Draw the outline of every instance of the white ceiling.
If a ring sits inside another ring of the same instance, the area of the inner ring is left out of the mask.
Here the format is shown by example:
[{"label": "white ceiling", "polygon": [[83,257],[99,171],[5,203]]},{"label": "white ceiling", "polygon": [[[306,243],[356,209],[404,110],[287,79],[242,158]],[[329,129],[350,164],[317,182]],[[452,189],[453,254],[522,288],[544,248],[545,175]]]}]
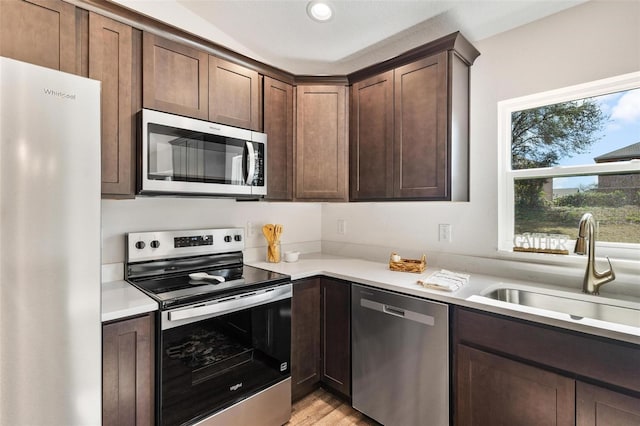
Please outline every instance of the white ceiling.
[{"label": "white ceiling", "polygon": [[307,0],[111,0],[126,7],[178,27],[249,57],[297,75],[344,75],[392,57],[445,35],[459,31],[472,42],[480,40],[541,18],[581,3],[586,0],[413,0],[329,0],[335,12],[334,18],[325,24],[312,21],[306,14]]}]

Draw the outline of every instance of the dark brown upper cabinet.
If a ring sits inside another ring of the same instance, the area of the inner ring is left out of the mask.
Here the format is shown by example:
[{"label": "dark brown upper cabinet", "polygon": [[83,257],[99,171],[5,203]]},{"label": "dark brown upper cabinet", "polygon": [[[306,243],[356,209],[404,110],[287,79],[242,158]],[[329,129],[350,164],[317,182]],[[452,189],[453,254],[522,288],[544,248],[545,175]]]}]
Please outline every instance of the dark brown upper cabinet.
[{"label": "dark brown upper cabinet", "polygon": [[143,36],[143,107],[205,120],[209,119],[209,94],[208,73],[209,56],[206,52],[145,32]]},{"label": "dark brown upper cabinet", "polygon": [[447,124],[448,113],[447,90],[447,52],[442,52],[394,70],[394,116],[395,120],[394,125],[394,198],[423,198],[446,199],[451,197],[449,183],[447,178],[449,174]]},{"label": "dark brown upper cabinet", "polygon": [[389,71],[356,83],[351,87],[350,160],[350,190],[351,198],[355,200],[382,199],[393,197],[393,119],[394,115],[393,90],[394,75],[393,71]]},{"label": "dark brown upper cabinet", "polygon": [[388,61],[357,72],[348,77],[353,83],[351,92],[350,153],[350,198],[355,201],[384,200],[436,200],[469,201],[469,68],[479,53],[461,34],[454,33]]},{"label": "dark brown upper cabinet", "polygon": [[33,64],[74,74],[80,74],[80,59],[77,54],[76,43],[76,9],[73,5],[57,0],[1,0],[0,5],[0,55]]},{"label": "dark brown upper cabinet", "polygon": [[296,182],[295,199],[307,201],[346,201],[348,184],[347,171],[348,148],[347,143],[347,87],[338,85],[298,85],[297,90],[296,163]]},{"label": "dark brown upper cabinet", "polygon": [[293,86],[289,84],[264,76],[264,107],[263,111],[264,131],[268,136],[267,145],[268,149],[267,168],[267,200],[289,201],[293,199],[293,159],[294,109]]},{"label": "dark brown upper cabinet", "polygon": [[104,198],[133,198],[135,194],[135,162],[136,114],[140,107],[140,79],[141,67],[140,62],[141,32],[127,25],[91,12],[89,12],[89,77],[102,82],[101,109],[101,138],[102,194]]},{"label": "dark brown upper cabinet", "polygon": [[209,120],[215,122],[257,131],[261,130],[260,116],[261,98],[259,76],[257,72],[231,62],[209,55]]}]

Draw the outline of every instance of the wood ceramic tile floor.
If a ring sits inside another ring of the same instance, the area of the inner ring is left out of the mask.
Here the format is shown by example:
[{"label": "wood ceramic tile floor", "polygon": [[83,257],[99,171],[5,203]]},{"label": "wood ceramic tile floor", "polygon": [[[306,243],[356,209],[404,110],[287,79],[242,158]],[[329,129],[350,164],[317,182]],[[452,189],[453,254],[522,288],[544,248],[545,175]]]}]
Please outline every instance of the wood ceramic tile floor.
[{"label": "wood ceramic tile floor", "polygon": [[379,424],[355,410],[345,402],[339,399],[330,393],[322,389],[318,389],[309,395],[298,401],[293,404],[291,419],[285,426],[379,426]]}]

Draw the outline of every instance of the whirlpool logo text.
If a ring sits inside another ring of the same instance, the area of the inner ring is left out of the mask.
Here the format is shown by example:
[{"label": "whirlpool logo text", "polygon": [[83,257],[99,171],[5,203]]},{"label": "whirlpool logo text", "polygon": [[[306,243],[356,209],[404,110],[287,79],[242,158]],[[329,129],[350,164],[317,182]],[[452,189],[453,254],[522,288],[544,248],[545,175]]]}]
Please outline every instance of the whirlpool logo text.
[{"label": "whirlpool logo text", "polygon": [[57,97],[63,99],[76,100],[76,94],[70,94],[68,93],[44,88],[46,89],[43,89],[45,94],[48,95]]}]

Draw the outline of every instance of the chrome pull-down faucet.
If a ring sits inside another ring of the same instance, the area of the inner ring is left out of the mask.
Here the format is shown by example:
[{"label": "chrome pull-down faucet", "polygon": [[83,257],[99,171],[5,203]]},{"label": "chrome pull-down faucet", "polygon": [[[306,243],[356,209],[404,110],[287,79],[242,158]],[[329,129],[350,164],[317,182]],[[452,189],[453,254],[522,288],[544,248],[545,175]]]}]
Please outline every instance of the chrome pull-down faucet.
[{"label": "chrome pull-down faucet", "polygon": [[[615,279],[615,275],[608,256],[607,260],[610,268],[602,272],[596,271],[595,258],[595,220],[591,213],[585,213],[582,217],[579,223],[579,229],[574,252],[581,255],[587,254],[587,264],[583,282],[583,286],[582,290],[584,293],[598,295],[601,286]],[[588,247],[587,245],[585,240],[588,240]]]}]

